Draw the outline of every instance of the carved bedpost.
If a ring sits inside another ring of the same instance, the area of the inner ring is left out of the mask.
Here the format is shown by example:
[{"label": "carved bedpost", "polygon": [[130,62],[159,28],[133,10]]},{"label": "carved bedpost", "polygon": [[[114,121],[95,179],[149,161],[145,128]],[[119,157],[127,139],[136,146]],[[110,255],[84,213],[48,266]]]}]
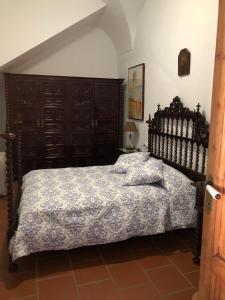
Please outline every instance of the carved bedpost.
[{"label": "carved bedpost", "polygon": [[124,110],[124,98],[125,90],[125,86],[122,79],[120,81],[120,90],[119,107],[119,139],[118,143],[119,142],[118,146],[121,147],[123,147],[123,126]]},{"label": "carved bedpost", "polygon": [[148,150],[150,154],[150,157],[153,151],[152,150],[152,143],[153,145],[152,141],[151,126],[151,116],[149,113],[149,119],[145,122],[148,123]]},{"label": "carved bedpost", "polygon": [[[14,197],[13,184],[14,179],[13,168],[13,145],[15,141],[15,134],[11,133],[7,133],[6,146],[6,177],[7,189],[8,209],[8,243],[9,243],[15,231],[16,222],[15,209]],[[12,272],[17,270],[17,266],[14,262],[13,264],[11,256],[9,253],[9,270]]]},{"label": "carved bedpost", "polygon": [[8,241],[12,237],[14,229],[14,221],[15,223],[14,216],[14,212],[13,193],[13,144],[15,139],[15,135],[12,133],[8,133],[6,136],[6,181],[7,189],[8,209]]},{"label": "carved bedpost", "polygon": [[17,134],[16,142],[17,156],[17,173],[19,184],[21,187],[22,185],[23,170],[22,159],[22,134],[20,129],[19,127],[16,134]]},{"label": "carved bedpost", "polygon": [[[6,181],[7,193],[8,213],[8,230],[7,234],[8,244],[15,231],[15,214],[14,199],[13,182],[14,178],[13,171],[13,143],[14,145],[16,135],[14,133],[8,132],[5,134],[0,134],[0,137],[6,140]],[[9,270],[11,271],[15,271],[16,269],[16,264],[12,262],[11,255],[9,258]]]}]

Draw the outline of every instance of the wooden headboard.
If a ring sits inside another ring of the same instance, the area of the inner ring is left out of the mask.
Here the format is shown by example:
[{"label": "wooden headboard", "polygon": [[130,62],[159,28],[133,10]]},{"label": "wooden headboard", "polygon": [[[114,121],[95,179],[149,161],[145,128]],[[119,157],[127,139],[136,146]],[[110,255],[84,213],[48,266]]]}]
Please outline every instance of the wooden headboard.
[{"label": "wooden headboard", "polygon": [[205,180],[206,164],[208,143],[209,131],[209,126],[204,116],[200,111],[200,104],[198,103],[195,110],[193,111],[183,105],[179,97],[175,97],[171,103],[170,106],[163,109],[158,104],[158,109],[153,118],[149,116],[148,125],[148,149],[150,153],[150,156],[163,159],[164,162],[182,172],[192,180],[197,181]]}]

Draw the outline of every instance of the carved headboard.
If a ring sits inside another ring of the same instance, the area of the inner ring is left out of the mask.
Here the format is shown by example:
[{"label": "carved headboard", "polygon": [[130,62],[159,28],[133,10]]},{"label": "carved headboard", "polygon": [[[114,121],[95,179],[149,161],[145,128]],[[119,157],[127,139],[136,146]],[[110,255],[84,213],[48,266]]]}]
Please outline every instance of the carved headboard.
[{"label": "carved headboard", "polygon": [[205,180],[206,164],[208,143],[209,131],[209,126],[204,116],[200,111],[200,104],[198,103],[196,107],[197,109],[193,111],[186,107],[184,107],[179,97],[175,97],[169,107],[161,109],[159,104],[153,119],[149,116],[148,125],[148,149],[151,156],[163,159],[163,161],[182,172],[192,180],[197,181]]}]

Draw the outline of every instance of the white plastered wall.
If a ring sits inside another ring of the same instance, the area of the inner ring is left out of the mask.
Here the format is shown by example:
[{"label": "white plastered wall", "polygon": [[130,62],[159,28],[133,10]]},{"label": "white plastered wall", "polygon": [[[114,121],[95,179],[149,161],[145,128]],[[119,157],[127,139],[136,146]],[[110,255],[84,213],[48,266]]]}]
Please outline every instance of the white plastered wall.
[{"label": "white plastered wall", "polygon": [[81,21],[102,10],[106,5],[100,0],[47,0],[22,0],[18,1],[12,0],[0,0],[0,37],[1,43],[5,46],[0,48],[0,67],[2,66],[40,44],[71,26]]},{"label": "white plastered wall", "polygon": [[[206,114],[207,119],[209,119],[210,113],[213,75],[218,11],[218,0],[171,0],[167,1],[163,0],[154,1],[148,0],[145,3],[139,16],[133,50],[129,52],[119,56],[119,76],[127,79],[128,68],[141,63],[146,63],[145,84],[145,108],[144,121],[137,121],[136,124],[138,128],[137,147],[147,142],[147,128],[146,119],[156,111],[158,102],[162,107],[168,106],[174,96],[179,96],[187,107],[194,109],[198,101]],[[191,53],[191,71],[189,76],[179,77],[177,73],[177,59],[179,52],[183,48],[188,48]],[[127,118],[127,98],[125,104],[125,122]]]},{"label": "white plastered wall", "polygon": [[114,46],[112,42],[102,29],[93,24],[80,28],[79,32],[75,32],[60,36],[31,52],[24,60],[9,67],[7,71],[15,73],[51,75],[72,76],[95,77],[103,77],[116,78],[118,77],[117,56]]}]

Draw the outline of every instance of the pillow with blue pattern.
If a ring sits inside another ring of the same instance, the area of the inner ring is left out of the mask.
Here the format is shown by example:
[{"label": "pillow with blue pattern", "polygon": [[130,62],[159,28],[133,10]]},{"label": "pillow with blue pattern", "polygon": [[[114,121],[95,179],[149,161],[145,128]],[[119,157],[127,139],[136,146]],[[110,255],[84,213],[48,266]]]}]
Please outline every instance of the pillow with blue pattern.
[{"label": "pillow with blue pattern", "polygon": [[181,189],[184,188],[184,190],[187,186],[191,186],[192,185],[192,181],[186,176],[181,172],[170,166],[164,163],[163,166],[163,176],[164,178],[162,182],[161,183],[162,185],[167,191],[172,192],[175,190],[175,191],[181,188]]},{"label": "pillow with blue pattern", "polygon": [[147,152],[134,152],[136,153],[124,154],[120,155],[118,159],[114,165],[112,167],[111,171],[112,173],[121,174],[126,173],[128,168],[133,165],[140,162],[140,163],[148,160],[149,158],[149,153]]},{"label": "pillow with blue pattern", "polygon": [[163,162],[162,160],[152,159],[151,158],[145,162],[140,163],[136,163],[136,164],[128,168],[127,173],[125,180],[124,185],[142,185],[160,182],[163,180]]}]

